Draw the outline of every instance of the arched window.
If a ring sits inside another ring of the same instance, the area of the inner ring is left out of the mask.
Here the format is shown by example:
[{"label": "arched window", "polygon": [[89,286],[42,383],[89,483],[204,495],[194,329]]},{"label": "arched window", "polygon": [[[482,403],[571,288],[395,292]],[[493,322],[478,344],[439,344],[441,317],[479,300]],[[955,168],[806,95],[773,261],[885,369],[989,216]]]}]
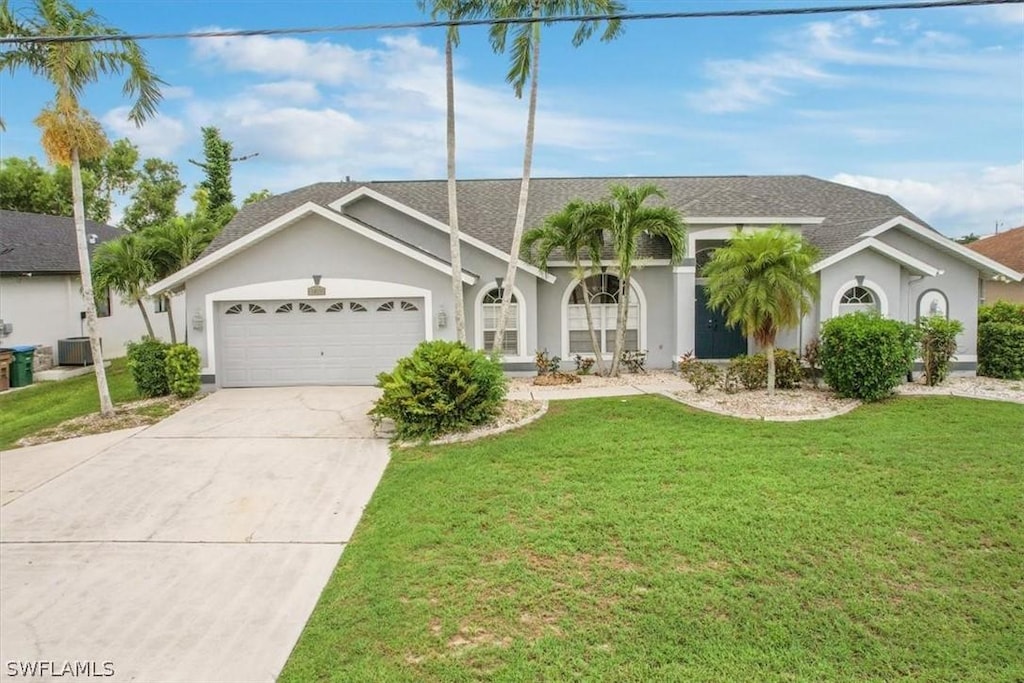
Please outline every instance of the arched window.
[{"label": "arched window", "polygon": [[[570,354],[593,354],[593,347],[590,337],[587,321],[585,301],[590,300],[593,325],[603,354],[614,353],[620,283],[618,276],[604,273],[590,276],[578,283],[571,292],[567,305],[568,350]],[[632,286],[629,298],[624,346],[626,350],[639,350],[640,336],[640,310],[641,300],[636,288]]]},{"label": "arched window", "polygon": [[918,300],[918,319],[922,318],[938,316],[948,319],[949,313],[948,301],[943,293],[936,289],[930,289],[921,294]]},{"label": "arched window", "polygon": [[870,312],[879,312],[879,302],[878,298],[871,289],[861,285],[856,285],[846,290],[839,299],[839,314],[842,315],[859,311]]},{"label": "arched window", "polygon": [[[481,299],[479,315],[482,329],[482,345],[484,350],[489,350],[493,347],[497,324],[500,313],[502,296],[502,290],[494,288],[487,291]],[[520,350],[519,303],[517,297],[512,294],[505,334],[503,339],[502,350],[503,354],[513,356],[523,355]]]}]

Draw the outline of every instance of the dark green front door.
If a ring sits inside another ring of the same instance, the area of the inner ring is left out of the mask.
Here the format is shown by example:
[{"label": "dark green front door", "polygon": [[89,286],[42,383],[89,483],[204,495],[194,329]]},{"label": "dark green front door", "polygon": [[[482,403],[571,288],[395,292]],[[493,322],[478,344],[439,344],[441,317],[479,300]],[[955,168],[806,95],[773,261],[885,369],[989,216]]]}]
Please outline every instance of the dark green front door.
[{"label": "dark green front door", "polygon": [[695,353],[698,359],[726,359],[747,353],[747,341],[745,337],[737,328],[728,326],[723,313],[710,309],[707,303],[707,294],[704,285],[696,285],[695,343]]}]

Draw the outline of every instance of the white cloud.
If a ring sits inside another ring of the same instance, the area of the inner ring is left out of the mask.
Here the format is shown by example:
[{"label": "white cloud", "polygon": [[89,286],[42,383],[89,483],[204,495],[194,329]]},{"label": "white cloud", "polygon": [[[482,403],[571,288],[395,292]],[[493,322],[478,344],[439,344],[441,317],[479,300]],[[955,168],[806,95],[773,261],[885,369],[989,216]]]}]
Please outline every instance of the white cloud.
[{"label": "white cloud", "polygon": [[690,104],[700,110],[710,112],[735,112],[744,111],[766,104],[787,93],[788,84],[812,81],[822,83],[837,80],[834,76],[825,72],[809,61],[780,54],[774,54],[758,60],[715,60],[705,63],[705,74],[717,84],[689,97]]},{"label": "white cloud", "polygon": [[365,74],[369,55],[344,45],[326,42],[311,43],[300,39],[263,36],[194,39],[190,41],[194,54],[198,59],[211,62],[218,66],[232,71],[256,73],[266,76],[303,78],[333,84],[348,82]]},{"label": "white cloud", "polygon": [[[327,43],[307,44],[289,38],[240,38],[212,49],[195,42],[195,55],[223,66],[275,80],[229,87],[229,78],[216,99],[194,99],[185,110],[192,126],[217,125],[240,153],[260,152],[259,161],[248,166],[251,172],[274,163],[272,190],[289,189],[283,184],[349,175],[356,177],[436,177],[443,174],[445,158],[445,93],[443,56],[437,48],[425,45],[414,34],[385,35],[373,49],[357,50]],[[462,169],[477,174],[488,174],[518,155],[525,127],[526,103],[515,98],[507,86],[486,87],[457,76],[459,162]],[[547,147],[589,152],[627,149],[636,140],[626,136],[650,134],[657,129],[610,115],[606,118],[577,114],[572,110],[583,107],[576,102],[557,106],[557,92],[549,91],[542,100],[537,123],[537,149]],[[352,68],[331,82],[322,73],[305,73],[302,64],[339,49]],[[288,52],[297,61],[284,67],[281,52]]]},{"label": "white cloud", "polygon": [[192,88],[188,86],[165,86],[161,88],[161,92],[165,100],[186,99],[190,98],[195,94]]},{"label": "white cloud", "polygon": [[308,81],[289,80],[253,85],[248,90],[253,96],[270,100],[284,100],[296,104],[307,104],[314,103],[320,100],[321,96],[316,83]]},{"label": "white cloud", "polygon": [[108,111],[102,118],[102,122],[117,138],[126,137],[139,147],[142,157],[156,157],[167,158],[173,156],[189,138],[189,131],[181,121],[168,115],[158,114],[139,127],[128,119],[129,107],[123,106]]},{"label": "white cloud", "polygon": [[1006,226],[1024,225],[1024,160],[1020,163],[1003,166],[992,166],[973,169],[964,168],[955,173],[929,179],[929,170],[925,169],[911,177],[891,178],[841,173],[832,177],[833,181],[889,195],[945,233],[953,236],[971,233],[984,234],[992,231],[997,221]]},{"label": "white cloud", "polygon": [[997,6],[988,8],[993,19],[998,23],[1015,24],[1024,24],[1024,6],[1020,5],[1010,5],[1008,6]]}]

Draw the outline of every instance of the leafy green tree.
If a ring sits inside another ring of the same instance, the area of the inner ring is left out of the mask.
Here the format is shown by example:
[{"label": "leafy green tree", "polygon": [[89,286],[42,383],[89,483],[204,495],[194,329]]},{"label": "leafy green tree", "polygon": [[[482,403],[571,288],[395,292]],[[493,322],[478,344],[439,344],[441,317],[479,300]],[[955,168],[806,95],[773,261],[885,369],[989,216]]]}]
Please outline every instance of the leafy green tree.
[{"label": "leafy green tree", "polygon": [[972,232],[968,234],[957,238],[956,237],[955,241],[960,244],[965,245],[970,244],[979,240],[980,236]]},{"label": "leafy green tree", "polygon": [[[73,216],[72,181],[70,169],[62,164],[52,168],[43,167],[32,157],[26,159],[11,157],[0,160],[0,208],[9,210],[50,215]],[[104,223],[109,222],[111,203],[105,196],[102,168],[87,168],[84,163],[81,174],[86,218]]]},{"label": "leafy green tree", "polygon": [[155,337],[152,325],[144,303],[146,287],[154,281],[155,270],[144,250],[139,235],[130,234],[105,242],[97,247],[92,257],[92,269],[95,288],[101,290],[109,288],[118,293],[124,303],[137,305],[144,320],[149,337]]},{"label": "leafy green tree", "polygon": [[108,222],[113,202],[113,194],[127,194],[136,181],[139,156],[138,148],[128,140],[123,138],[113,143],[99,160],[83,161],[83,171],[90,170],[97,178],[96,192],[98,201],[102,203],[106,217],[99,222]]},{"label": "leafy green tree", "polygon": [[[513,33],[509,68],[505,79],[513,86],[516,97],[521,98],[524,86],[529,82],[530,90],[522,178],[510,253],[512,257],[507,270],[501,308],[494,338],[494,349],[500,351],[504,338],[518,266],[516,257],[520,252],[525,227],[534,144],[537,104],[542,20],[513,26],[501,23],[491,25],[490,36],[492,47],[496,52],[505,53],[508,43],[509,30]],[[494,0],[485,4],[485,11],[497,19],[530,18],[539,20],[548,17],[566,15],[622,14],[626,7],[617,0]],[[600,22],[593,21],[581,21],[571,41],[576,48],[593,35]],[[621,21],[613,20],[606,23],[600,39],[608,41],[621,34]]]},{"label": "leafy green tree", "polygon": [[[525,232],[523,239],[523,256],[545,270],[552,254],[559,252],[572,262],[575,276],[583,282],[587,276],[597,272],[601,264],[602,240],[602,225],[592,203],[574,200],[558,212],[547,217],[542,225]],[[599,340],[594,327],[591,300],[585,296],[584,305],[588,329],[598,374],[604,375],[606,370]],[[590,262],[586,268],[583,263],[584,257]]]},{"label": "leafy green tree", "polygon": [[780,330],[795,327],[810,308],[819,288],[818,277],[810,271],[818,256],[817,250],[798,234],[781,226],[774,226],[770,229],[746,232],[736,231],[726,246],[719,248],[704,268],[711,307],[725,312],[728,325],[738,326],[762,346],[768,361],[768,393],[775,394],[775,339]]},{"label": "leafy green tree", "polygon": [[[237,211],[233,204],[234,198],[231,177],[233,163],[250,159],[259,153],[238,157],[232,157],[232,143],[223,138],[217,127],[202,127],[202,132],[204,143],[204,161],[200,162],[190,159],[189,161],[203,170],[205,175],[197,189],[205,192],[206,205],[202,214],[222,226],[229,222]],[[199,213],[199,205],[197,201],[197,213]]]},{"label": "leafy green tree", "polygon": [[262,201],[271,197],[273,194],[269,189],[264,188],[260,190],[252,192],[243,200],[242,205],[244,206]]},{"label": "leafy green tree", "polygon": [[[219,230],[219,226],[208,218],[194,215],[176,217],[147,229],[142,233],[144,249],[147,258],[152,265],[156,281],[164,279],[193,262],[207,247]],[[169,330],[172,344],[177,343],[176,330],[174,324],[171,297],[165,294]]]},{"label": "leafy green tree", "polygon": [[163,82],[151,72],[143,51],[134,41],[119,37],[120,31],[105,24],[93,10],[79,10],[67,0],[33,0],[24,17],[15,17],[7,0],[0,3],[0,35],[18,37],[100,35],[110,36],[110,40],[98,42],[73,41],[17,44],[0,53],[0,71],[14,72],[22,68],[49,81],[54,87],[54,99],[34,121],[42,129],[42,145],[51,161],[71,166],[73,208],[87,328],[97,382],[101,415],[110,417],[114,412],[105,374],[102,351],[96,325],[96,309],[85,225],[85,211],[81,162],[101,156],[108,145],[99,122],[80,106],[80,100],[87,86],[109,74],[126,75],[122,92],[134,99],[128,118],[138,125],[154,114],[161,97],[159,87]]},{"label": "leafy green tree", "polygon": [[[452,25],[446,30],[445,51],[446,81],[446,138],[448,218],[450,246],[450,257],[452,268],[451,284],[454,303],[454,314],[457,340],[466,343],[465,307],[462,280],[460,230],[459,226],[456,173],[456,138],[453,51],[460,39],[458,28]],[[436,20],[442,17],[454,20],[480,16],[484,5],[478,0],[417,0],[421,11],[430,8],[431,18]]]},{"label": "leafy green tree", "polygon": [[596,204],[592,210],[595,223],[609,235],[618,272],[619,284],[615,349],[610,371],[611,376],[617,375],[625,341],[632,274],[635,267],[640,238],[645,235],[664,239],[669,244],[671,262],[678,262],[684,257],[686,238],[686,224],[678,211],[671,207],[663,205],[645,205],[650,198],[664,198],[664,193],[655,185],[645,184],[635,187],[616,185],[610,186],[610,196]]},{"label": "leafy green tree", "polygon": [[185,187],[179,178],[179,171],[174,163],[150,157],[143,164],[142,169],[138,174],[131,200],[126,208],[121,227],[134,232],[138,232],[152,226],[164,223],[177,215],[177,201]]}]

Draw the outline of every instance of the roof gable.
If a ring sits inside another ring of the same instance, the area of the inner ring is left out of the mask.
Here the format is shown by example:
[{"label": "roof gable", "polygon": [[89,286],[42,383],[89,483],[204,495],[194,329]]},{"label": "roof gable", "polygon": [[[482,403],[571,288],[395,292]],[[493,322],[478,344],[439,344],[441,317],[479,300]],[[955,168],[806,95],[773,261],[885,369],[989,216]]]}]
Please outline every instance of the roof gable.
[{"label": "roof gable", "polygon": [[[448,275],[452,273],[451,264],[411,245],[383,233],[364,223],[311,202],[307,202],[219,249],[212,252],[208,251],[196,261],[168,277],[150,286],[147,291],[151,296],[174,289],[187,280],[194,277],[310,215],[317,215],[425,265]],[[463,269],[461,277],[462,281],[471,285],[477,281],[478,276]]]}]

